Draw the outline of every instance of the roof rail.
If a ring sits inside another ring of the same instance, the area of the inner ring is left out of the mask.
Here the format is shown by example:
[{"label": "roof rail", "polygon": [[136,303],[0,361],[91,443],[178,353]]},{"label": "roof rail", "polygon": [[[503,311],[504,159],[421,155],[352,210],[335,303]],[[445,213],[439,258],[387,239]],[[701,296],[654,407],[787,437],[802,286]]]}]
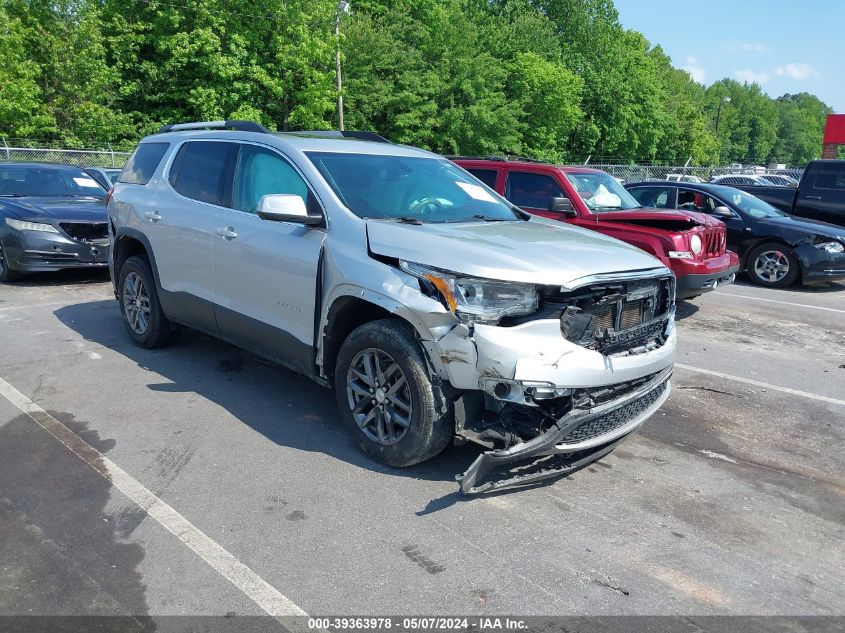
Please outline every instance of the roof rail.
[{"label": "roof rail", "polygon": [[453,160],[483,160],[501,162],[520,162],[543,163],[548,162],[527,157],[511,155],[498,156],[496,155],[482,156],[460,155],[447,155],[446,158]]},{"label": "roof rail", "polygon": [[212,121],[192,122],[164,125],[158,131],[158,133],[172,132],[188,130],[213,129],[230,129],[239,131],[263,133],[270,133],[268,129],[261,125],[251,121],[235,120],[221,120],[219,121]]},{"label": "roof rail", "polygon": [[301,130],[299,131],[288,131],[283,133],[288,134],[302,136],[311,136],[333,138],[349,138],[367,141],[385,143],[392,143],[388,139],[374,132],[366,131],[344,130],[345,131],[333,130]]}]

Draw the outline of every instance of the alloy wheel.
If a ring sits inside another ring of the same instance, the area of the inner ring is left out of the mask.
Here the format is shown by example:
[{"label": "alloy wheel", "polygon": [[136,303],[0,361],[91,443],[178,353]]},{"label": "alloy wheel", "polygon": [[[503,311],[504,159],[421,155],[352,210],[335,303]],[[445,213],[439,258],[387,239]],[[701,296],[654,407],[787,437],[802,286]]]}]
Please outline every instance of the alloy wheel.
[{"label": "alloy wheel", "polygon": [[124,281],[123,298],[123,305],[129,325],[136,334],[144,335],[149,327],[150,315],[150,298],[144,280],[137,272],[132,271],[128,273]]},{"label": "alloy wheel", "polygon": [[2,245],[0,243],[0,277],[5,271],[6,264],[5,261],[5,257]]},{"label": "alloy wheel", "polygon": [[367,348],[358,353],[353,360],[347,373],[347,399],[354,418],[360,429],[369,439],[382,445],[391,445],[400,441],[409,428],[412,414],[412,404],[409,384],[401,367],[389,354],[374,348]]},{"label": "alloy wheel", "polygon": [[790,267],[789,258],[781,251],[775,250],[760,252],[754,263],[754,269],[756,274],[759,278],[772,283],[776,283],[782,280],[789,273]]}]

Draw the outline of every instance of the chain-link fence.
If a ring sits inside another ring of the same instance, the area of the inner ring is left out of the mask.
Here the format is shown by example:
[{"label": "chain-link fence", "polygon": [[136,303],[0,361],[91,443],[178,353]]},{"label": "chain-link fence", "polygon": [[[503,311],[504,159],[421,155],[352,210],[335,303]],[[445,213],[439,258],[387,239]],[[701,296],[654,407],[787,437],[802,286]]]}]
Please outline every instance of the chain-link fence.
[{"label": "chain-link fence", "polygon": [[799,181],[803,170],[799,169],[771,169],[765,168],[733,165],[719,166],[697,166],[687,165],[681,166],[646,164],[635,164],[597,163],[589,162],[586,166],[608,172],[613,176],[626,182],[632,182],[652,180],[669,180],[693,182],[707,182],[718,176],[730,174],[737,175],[751,175],[766,176],[767,174],[788,176]]},{"label": "chain-link fence", "polygon": [[26,161],[58,163],[89,167],[122,167],[131,153],[108,150],[85,150],[50,148],[13,147],[3,144],[0,148],[0,159],[14,161]]},{"label": "chain-link fence", "polygon": [[[585,166],[603,170],[626,182],[653,180],[702,181],[707,182],[718,176],[729,174],[762,175],[770,174],[785,175],[800,181],[801,169],[769,169],[756,166],[752,167],[736,165],[712,166],[641,164],[624,164],[616,162],[588,162]],[[28,161],[62,163],[81,166],[122,167],[131,153],[108,149],[68,149],[49,147],[8,146],[5,139],[0,139],[0,159],[19,161]]]}]

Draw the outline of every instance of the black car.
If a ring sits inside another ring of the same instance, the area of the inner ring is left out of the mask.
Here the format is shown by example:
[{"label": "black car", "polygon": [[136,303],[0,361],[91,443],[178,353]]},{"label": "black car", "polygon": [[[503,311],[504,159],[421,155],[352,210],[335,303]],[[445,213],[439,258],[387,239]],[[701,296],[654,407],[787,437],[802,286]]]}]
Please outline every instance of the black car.
[{"label": "black car", "polygon": [[22,273],[85,267],[105,267],[108,263],[108,235],[105,197],[107,192],[88,173],[74,166],[33,163],[0,162],[0,281],[12,281]]},{"label": "black car", "polygon": [[740,256],[740,270],[744,270],[753,282],[763,286],[785,287],[800,279],[805,284],[841,280],[845,280],[845,228],[819,221],[786,214],[747,192],[728,186],[707,184],[648,181],[624,185],[644,207],[679,209],[707,213],[724,221],[727,228],[727,246]]}]

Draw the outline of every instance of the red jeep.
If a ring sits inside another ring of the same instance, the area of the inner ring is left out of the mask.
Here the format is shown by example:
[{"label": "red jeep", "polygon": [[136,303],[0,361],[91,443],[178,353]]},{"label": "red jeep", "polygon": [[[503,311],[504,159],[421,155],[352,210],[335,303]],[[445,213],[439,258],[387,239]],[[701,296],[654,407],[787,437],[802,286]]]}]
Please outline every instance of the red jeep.
[{"label": "red jeep", "polygon": [[587,168],[558,166],[536,162],[498,158],[484,159],[454,156],[454,161],[517,206],[531,213],[566,222],[603,233],[638,247],[657,257],[674,272],[677,278],[677,295],[679,299],[691,298],[713,289],[719,284],[732,283],[739,266],[738,255],[726,249],[726,230],[724,222],[703,214],[687,211],[643,208],[618,181],[605,172]]}]

